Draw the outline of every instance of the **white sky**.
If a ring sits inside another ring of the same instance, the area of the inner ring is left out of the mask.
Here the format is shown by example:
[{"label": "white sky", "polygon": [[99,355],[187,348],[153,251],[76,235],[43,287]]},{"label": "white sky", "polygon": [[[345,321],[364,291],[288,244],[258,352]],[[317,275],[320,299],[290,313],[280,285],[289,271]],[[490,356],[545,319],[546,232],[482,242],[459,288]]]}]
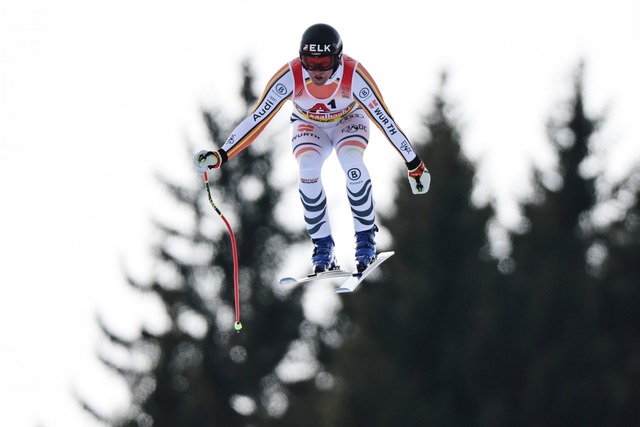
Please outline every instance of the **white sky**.
[{"label": "white sky", "polygon": [[[120,387],[100,369],[95,356],[97,341],[95,314],[100,311],[125,332],[142,320],[140,302],[128,294],[122,271],[122,259],[135,270],[144,264],[157,188],[152,173],[161,169],[175,178],[191,177],[190,159],[184,151],[184,135],[202,138],[198,107],[206,103],[226,109],[231,119],[239,115],[240,60],[252,56],[259,92],[275,70],[296,55],[300,35],[311,24],[325,21],[340,30],[347,53],[362,61],[376,79],[398,123],[415,139],[421,131],[419,121],[428,111],[442,68],[451,71],[450,95],[457,104],[467,153],[482,162],[480,195],[491,193],[501,200],[501,215],[507,221],[513,217],[513,194],[521,194],[531,162],[546,167],[551,161],[543,128],[548,115],[567,95],[571,74],[580,58],[586,59],[587,108],[595,115],[606,111],[610,116],[602,135],[600,162],[609,178],[618,179],[640,158],[640,135],[635,114],[640,97],[638,43],[640,39],[640,3],[634,0],[485,0],[424,1],[417,10],[414,1],[397,0],[386,5],[366,1],[330,6],[290,1],[268,2],[253,0],[227,3],[201,0],[168,1],[0,0],[0,181],[3,203],[0,231],[3,287],[10,292],[0,313],[0,402],[0,425],[66,427],[93,425],[73,401],[72,390],[83,392],[100,408],[120,407],[127,401]],[[385,156],[396,156],[376,130],[368,155],[380,210],[388,206],[389,177],[384,175]],[[346,254],[352,249],[350,223],[343,224],[333,216]],[[282,111],[276,123],[285,123],[288,112]],[[397,173],[404,167],[398,157]],[[435,177],[432,185],[445,185]],[[286,132],[281,143],[288,147]]]}]

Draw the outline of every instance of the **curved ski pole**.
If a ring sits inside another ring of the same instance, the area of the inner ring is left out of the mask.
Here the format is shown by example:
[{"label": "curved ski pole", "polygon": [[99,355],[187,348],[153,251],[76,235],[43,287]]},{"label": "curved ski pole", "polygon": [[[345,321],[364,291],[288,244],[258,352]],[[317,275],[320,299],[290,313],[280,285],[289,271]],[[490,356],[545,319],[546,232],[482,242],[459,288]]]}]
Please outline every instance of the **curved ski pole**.
[{"label": "curved ski pole", "polygon": [[213,201],[208,180],[208,173],[204,171],[203,175],[205,186],[210,204],[226,225],[230,235],[232,247],[234,276],[234,290],[235,310],[236,320],[234,326],[235,330],[239,333],[242,328],[242,325],[240,321],[239,287],[238,280],[238,261],[236,241],[232,227],[226,218],[218,208]]}]

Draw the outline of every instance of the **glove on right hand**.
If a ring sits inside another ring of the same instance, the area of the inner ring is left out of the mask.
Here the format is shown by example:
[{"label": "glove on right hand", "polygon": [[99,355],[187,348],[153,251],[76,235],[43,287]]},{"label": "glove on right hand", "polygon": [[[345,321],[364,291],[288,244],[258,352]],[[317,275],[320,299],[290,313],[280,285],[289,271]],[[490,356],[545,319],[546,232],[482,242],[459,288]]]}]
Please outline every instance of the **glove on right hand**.
[{"label": "glove on right hand", "polygon": [[202,173],[207,172],[212,169],[220,168],[222,162],[220,154],[218,152],[202,150],[194,156],[193,161],[195,168],[198,173]]}]

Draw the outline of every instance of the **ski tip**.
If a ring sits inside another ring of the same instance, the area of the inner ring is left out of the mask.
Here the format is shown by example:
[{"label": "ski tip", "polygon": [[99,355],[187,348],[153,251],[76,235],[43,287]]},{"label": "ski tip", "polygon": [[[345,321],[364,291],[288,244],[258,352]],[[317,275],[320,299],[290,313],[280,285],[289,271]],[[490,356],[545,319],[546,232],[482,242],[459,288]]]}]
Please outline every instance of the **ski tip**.
[{"label": "ski tip", "polygon": [[350,289],[342,287],[339,287],[334,289],[334,293],[350,293],[351,291]]},{"label": "ski tip", "polygon": [[295,278],[291,277],[284,277],[279,280],[279,284],[289,284],[296,283],[297,281]]}]

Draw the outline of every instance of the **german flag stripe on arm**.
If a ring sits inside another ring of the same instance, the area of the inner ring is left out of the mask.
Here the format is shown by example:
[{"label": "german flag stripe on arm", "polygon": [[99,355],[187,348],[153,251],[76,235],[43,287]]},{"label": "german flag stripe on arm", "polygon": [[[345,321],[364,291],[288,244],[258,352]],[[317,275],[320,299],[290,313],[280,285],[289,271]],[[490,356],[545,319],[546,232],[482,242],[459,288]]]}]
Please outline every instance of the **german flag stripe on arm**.
[{"label": "german flag stripe on arm", "polygon": [[[377,99],[377,106],[379,106],[389,118],[393,119],[385,103],[382,95],[377,85],[370,74],[368,72],[361,64],[357,65],[356,72],[369,86],[373,90],[375,98]],[[377,126],[386,134],[385,130],[381,128],[381,125],[376,118],[372,116],[369,110],[365,104],[363,107],[367,113]]]},{"label": "german flag stripe on arm", "polygon": [[269,96],[270,92],[281,78],[289,71],[289,67],[287,63],[277,71],[269,81],[251,113],[232,131],[231,135],[223,147],[225,149],[229,160],[253,143],[279,111],[286,101],[290,99],[292,94],[292,90],[285,96],[280,95],[277,104],[274,96]]},{"label": "german flag stripe on arm", "polygon": [[353,86],[353,95],[364,111],[385,136],[399,154],[404,158],[405,162],[409,161],[416,156],[405,134],[395,122],[384,101],[384,99],[377,85],[372,77],[362,64],[358,64],[355,73],[360,78],[358,83]]},{"label": "german flag stripe on arm", "polygon": [[269,81],[266,86],[261,96],[256,103],[256,104],[252,113],[255,113],[264,101],[266,97],[269,92],[273,87],[277,81],[289,71],[289,64],[286,64],[280,68]]},{"label": "german flag stripe on arm", "polygon": [[[363,64],[358,64],[356,69],[356,73],[365,80],[365,81],[371,88],[374,92],[374,95],[383,103],[383,98],[379,89],[377,85],[372,77],[369,73],[362,65]],[[386,105],[385,108],[386,111]]]}]

